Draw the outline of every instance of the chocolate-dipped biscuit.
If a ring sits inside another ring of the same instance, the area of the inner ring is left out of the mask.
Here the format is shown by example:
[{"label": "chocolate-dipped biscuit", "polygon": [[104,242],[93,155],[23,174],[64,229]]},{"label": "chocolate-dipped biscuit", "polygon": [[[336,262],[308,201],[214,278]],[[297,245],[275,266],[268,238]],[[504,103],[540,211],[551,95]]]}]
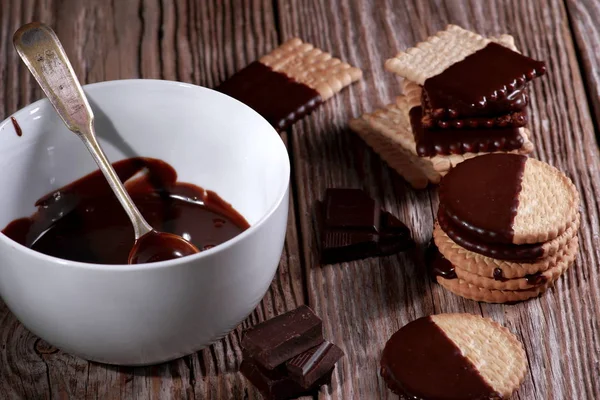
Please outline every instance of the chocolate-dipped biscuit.
[{"label": "chocolate-dipped biscuit", "polygon": [[406,325],[394,334],[387,342],[381,358],[381,374],[390,390],[404,398],[425,400],[444,399],[490,399],[507,398],[517,389],[524,378],[527,368],[525,352],[522,345],[512,333],[491,320],[470,314],[440,314],[418,319]]},{"label": "chocolate-dipped biscuit", "polygon": [[555,168],[543,162],[520,155],[508,154],[491,154],[473,158],[458,165],[443,178],[440,184],[440,215],[447,219],[446,226],[452,226],[453,230],[484,246],[486,243],[499,244],[533,245],[555,239],[575,223],[579,210],[579,195],[571,180]]}]

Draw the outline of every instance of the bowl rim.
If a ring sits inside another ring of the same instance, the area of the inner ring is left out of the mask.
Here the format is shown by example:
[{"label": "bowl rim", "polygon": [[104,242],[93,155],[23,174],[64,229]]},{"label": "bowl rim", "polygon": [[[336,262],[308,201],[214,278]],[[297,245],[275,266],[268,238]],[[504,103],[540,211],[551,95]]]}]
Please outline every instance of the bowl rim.
[{"label": "bowl rim", "polygon": [[[192,263],[198,260],[212,256],[225,251],[250,236],[269,220],[273,214],[277,211],[288,194],[291,174],[291,167],[289,154],[285,145],[279,134],[266,119],[250,107],[236,99],[213,89],[194,84],[170,80],[152,79],[119,79],[82,85],[84,90],[116,86],[140,85],[147,84],[161,86],[175,86],[208,92],[212,95],[225,97],[230,101],[248,109],[261,120],[265,128],[279,138],[278,146],[286,156],[283,168],[287,169],[285,181],[277,190],[276,200],[269,206],[261,218],[240,234],[215,247],[196,254],[172,260],[141,264],[98,264],[66,260],[38,252],[14,241],[0,232],[0,242],[19,250],[28,255],[41,260],[64,266],[101,271],[127,271],[131,272],[143,270],[167,268]],[[48,99],[44,97],[21,108],[11,115],[7,116],[0,124],[0,129],[6,124],[12,123],[11,116],[16,118],[23,114],[28,113],[32,109],[46,103],[50,105]]]}]

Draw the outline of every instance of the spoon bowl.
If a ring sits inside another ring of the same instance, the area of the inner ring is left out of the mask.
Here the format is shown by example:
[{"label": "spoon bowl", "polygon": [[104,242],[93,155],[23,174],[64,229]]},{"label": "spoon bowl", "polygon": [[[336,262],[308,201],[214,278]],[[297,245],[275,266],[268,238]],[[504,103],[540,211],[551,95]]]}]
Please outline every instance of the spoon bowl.
[{"label": "spoon bowl", "polygon": [[138,238],[130,252],[128,262],[130,264],[137,264],[150,263],[170,260],[194,254],[200,252],[197,248],[189,242],[180,236],[173,234],[153,230]]}]

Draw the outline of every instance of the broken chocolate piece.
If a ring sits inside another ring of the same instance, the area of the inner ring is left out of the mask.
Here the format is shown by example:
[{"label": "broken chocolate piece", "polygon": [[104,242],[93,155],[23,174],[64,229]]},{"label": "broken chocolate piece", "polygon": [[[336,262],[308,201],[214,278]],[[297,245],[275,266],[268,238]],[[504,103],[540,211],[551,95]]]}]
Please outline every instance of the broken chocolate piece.
[{"label": "broken chocolate piece", "polygon": [[284,400],[299,397],[303,395],[310,395],[317,391],[321,386],[329,384],[332,376],[333,368],[328,371],[317,380],[308,388],[303,387],[300,383],[296,382],[287,372],[284,365],[272,371],[267,370],[262,367],[251,359],[244,359],[240,367],[240,372],[258,389],[265,399],[272,400]]},{"label": "broken chocolate piece", "polygon": [[326,191],[324,204],[325,208],[325,224],[331,228],[354,228],[363,229],[368,232],[375,233],[379,232],[380,214],[380,210],[375,201],[367,194],[361,190],[349,189],[327,189]]},{"label": "broken chocolate piece", "polygon": [[295,381],[301,384],[303,388],[308,388],[321,377],[333,368],[338,360],[344,355],[343,351],[333,343],[325,341],[322,344],[294,357],[286,362],[286,368]]},{"label": "broken chocolate piece", "polygon": [[264,368],[271,370],[293,357],[323,342],[322,321],[309,307],[302,305],[296,309],[280,315],[245,330],[241,344],[248,354],[252,358]]},{"label": "broken chocolate piece", "polygon": [[322,262],[328,264],[355,260],[368,257],[388,255],[412,248],[413,243],[409,229],[389,212],[381,211],[376,202],[360,189],[327,189],[324,201],[320,203],[319,218],[321,226],[321,256]]},{"label": "broken chocolate piece", "polygon": [[322,102],[320,94],[315,90],[292,79],[283,73],[277,72],[260,62],[256,61],[239,71],[216,88],[216,90],[228,95],[247,105],[263,116],[276,130],[282,131],[317,108]]},{"label": "broken chocolate piece", "polygon": [[[452,118],[477,116],[477,110],[483,110],[497,102],[512,99],[523,89],[528,81],[544,74],[546,69],[544,63],[530,58],[496,43],[491,43],[482,49],[470,55],[463,60],[454,64],[439,74],[426,80],[423,85],[435,116],[446,113],[453,116]],[[498,114],[504,114],[512,110],[496,110]]]}]

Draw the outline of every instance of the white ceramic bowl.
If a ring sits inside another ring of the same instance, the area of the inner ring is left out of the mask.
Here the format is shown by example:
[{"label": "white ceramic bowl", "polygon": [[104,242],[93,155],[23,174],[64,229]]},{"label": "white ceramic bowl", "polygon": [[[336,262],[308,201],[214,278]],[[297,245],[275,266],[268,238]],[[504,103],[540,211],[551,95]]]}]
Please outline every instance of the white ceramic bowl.
[{"label": "white ceramic bowl", "polygon": [[[288,212],[289,160],[286,149],[279,136],[266,120],[244,104],[210,89],[174,82],[150,80],[125,80],[94,84],[84,87],[94,111],[97,135],[111,162],[134,156],[158,157],[175,167],[181,181],[193,183],[216,192],[242,214],[251,225],[249,229],[226,243],[199,254],[172,261],[141,265],[105,265],[71,262],[37,253],[0,234],[0,295],[12,312],[31,331],[56,347],[89,360],[122,365],[148,365],[170,360],[195,352],[225,335],[249,315],[267,291],[278,265],[284,243]],[[35,211],[34,202],[43,195],[97,169],[82,142],[65,127],[45,98],[13,114],[23,130],[22,138],[16,135],[10,118],[0,125],[0,183],[4,193],[0,197],[0,229],[15,218],[29,215]]]}]

